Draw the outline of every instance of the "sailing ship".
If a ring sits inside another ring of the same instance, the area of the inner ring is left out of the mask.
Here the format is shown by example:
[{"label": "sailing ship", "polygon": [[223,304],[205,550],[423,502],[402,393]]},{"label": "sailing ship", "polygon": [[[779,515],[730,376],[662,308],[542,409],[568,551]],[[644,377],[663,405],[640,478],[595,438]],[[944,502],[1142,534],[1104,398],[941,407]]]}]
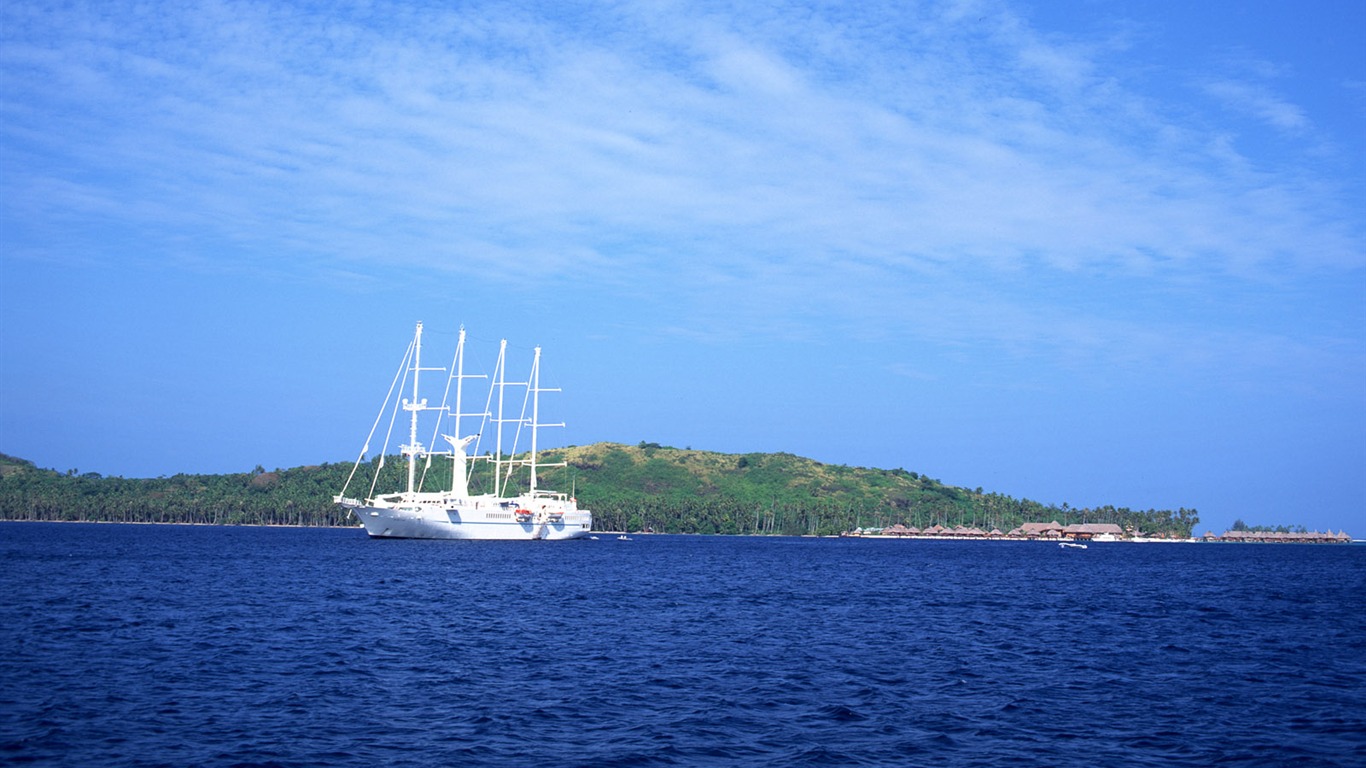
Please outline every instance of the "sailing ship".
[{"label": "sailing ship", "polygon": [[[473,414],[461,411],[465,380],[488,377],[464,373],[466,333],[462,326],[441,403],[433,406],[420,396],[419,379],[422,373],[448,369],[421,366],[423,324],[419,322],[379,415],[335,503],[353,511],[371,537],[394,538],[502,540],[559,540],[586,537],[592,529],[592,512],[578,507],[574,496],[538,487],[539,469],[565,466],[539,462],[537,433],[543,428],[564,425],[540,423],[539,400],[541,393],[560,391],[540,387],[540,347],[536,347],[528,380],[509,382],[506,377],[507,340],[502,340],[484,410]],[[394,492],[377,493],[399,409],[409,412],[408,441],[399,448],[406,465],[406,489]],[[387,410],[391,414],[384,448],[376,460],[368,495],[364,500],[347,496]],[[450,484],[438,490],[423,489],[434,461],[450,460]],[[508,388],[525,388],[521,412],[516,418],[503,416]],[[419,442],[419,417],[429,411],[437,414],[429,443]],[[490,470],[478,474],[487,487],[483,493],[470,492],[476,464],[488,464]],[[490,425],[493,429],[493,452],[479,455],[481,437]],[[461,435],[463,421],[479,418],[481,429]],[[519,456],[517,442],[524,432],[529,435],[529,450]],[[512,444],[504,450],[505,427],[514,432]],[[449,449],[435,450],[434,443],[439,432]],[[411,380],[411,398],[401,397]],[[442,422],[448,422],[450,434],[441,433]]]}]

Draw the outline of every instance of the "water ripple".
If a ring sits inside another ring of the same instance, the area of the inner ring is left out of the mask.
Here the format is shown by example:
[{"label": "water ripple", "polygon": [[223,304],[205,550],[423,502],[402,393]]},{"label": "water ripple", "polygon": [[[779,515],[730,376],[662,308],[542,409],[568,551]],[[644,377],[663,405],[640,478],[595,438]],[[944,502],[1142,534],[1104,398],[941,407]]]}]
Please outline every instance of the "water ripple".
[{"label": "water ripple", "polygon": [[0,523],[0,644],[0,762],[58,765],[369,766],[903,765],[1043,766],[1366,765],[1366,548],[1095,545],[1082,556],[1031,543],[957,543],[638,536],[630,548],[585,541],[542,546],[493,542],[375,542],[354,531]]}]

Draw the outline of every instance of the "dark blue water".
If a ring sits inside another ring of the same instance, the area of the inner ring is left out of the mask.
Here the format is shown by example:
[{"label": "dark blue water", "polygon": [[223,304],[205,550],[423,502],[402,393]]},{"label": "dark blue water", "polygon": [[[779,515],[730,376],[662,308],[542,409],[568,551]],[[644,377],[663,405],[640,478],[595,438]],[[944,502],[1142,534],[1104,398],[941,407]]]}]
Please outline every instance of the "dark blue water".
[{"label": "dark blue water", "polygon": [[495,766],[726,765],[1366,765],[1366,546],[1096,544],[1083,553],[1040,543],[665,537],[550,543],[371,541],[358,530],[283,529],[0,523],[0,762],[64,765]]}]

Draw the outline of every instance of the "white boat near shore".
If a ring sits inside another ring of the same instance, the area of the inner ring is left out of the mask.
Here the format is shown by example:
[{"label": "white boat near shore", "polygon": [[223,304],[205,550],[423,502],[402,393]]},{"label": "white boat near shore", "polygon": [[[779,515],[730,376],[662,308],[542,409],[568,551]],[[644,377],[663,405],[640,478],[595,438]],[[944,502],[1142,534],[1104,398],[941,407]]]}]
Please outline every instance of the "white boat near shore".
[{"label": "white boat near shore", "polygon": [[1081,549],[1084,550],[1088,548],[1088,545],[1082,543],[1068,542],[1060,542],[1058,547],[1063,548]]},{"label": "white boat near shore", "polygon": [[[559,390],[540,388],[540,348],[536,347],[529,377],[524,383],[506,380],[506,340],[502,341],[485,409],[477,414],[461,411],[464,380],[485,376],[464,374],[465,331],[462,327],[441,404],[432,406],[420,396],[419,378],[422,372],[447,370],[421,366],[422,325],[420,321],[393,385],[341,493],[333,501],[354,512],[371,537],[390,538],[506,540],[559,540],[586,537],[592,528],[592,511],[579,508],[573,495],[539,488],[538,469],[564,465],[539,463],[537,437],[540,428],[564,425],[539,423],[539,398],[541,393]],[[395,492],[376,493],[375,483],[382,474],[388,446],[384,446],[374,464],[369,494],[364,500],[346,496],[386,412],[391,412],[390,435],[399,409],[410,412],[408,442],[399,448],[407,466],[406,489]],[[433,460],[449,460],[452,469],[449,487],[438,490],[424,490],[423,485]],[[506,388],[525,388],[521,414],[513,419],[503,416]],[[516,440],[504,452],[504,425],[515,425],[515,435],[529,434],[530,450],[518,458]],[[431,411],[437,415],[429,444],[419,442],[419,415]],[[488,492],[471,494],[470,484],[476,462],[487,464],[491,470],[483,473]],[[487,426],[493,426],[493,452],[479,456],[479,441]],[[461,436],[462,419],[480,419],[480,430]],[[438,432],[450,450],[433,450]],[[514,473],[527,477],[525,483],[511,488]],[[411,398],[401,398],[411,378]],[[441,426],[448,421],[450,434],[441,433]]]}]

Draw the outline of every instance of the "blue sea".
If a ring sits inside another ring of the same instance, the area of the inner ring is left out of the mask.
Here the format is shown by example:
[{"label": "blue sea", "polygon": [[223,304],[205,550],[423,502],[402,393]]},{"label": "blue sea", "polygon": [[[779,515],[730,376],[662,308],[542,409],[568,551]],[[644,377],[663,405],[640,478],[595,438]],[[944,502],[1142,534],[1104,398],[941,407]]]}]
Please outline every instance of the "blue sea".
[{"label": "blue sea", "polygon": [[1366,547],[1351,545],[1094,544],[1083,552],[1035,542],[959,542],[743,537],[657,536],[560,542],[380,541],[357,530],[24,523],[0,523],[0,763],[85,766],[1053,766],[1366,765]]}]

